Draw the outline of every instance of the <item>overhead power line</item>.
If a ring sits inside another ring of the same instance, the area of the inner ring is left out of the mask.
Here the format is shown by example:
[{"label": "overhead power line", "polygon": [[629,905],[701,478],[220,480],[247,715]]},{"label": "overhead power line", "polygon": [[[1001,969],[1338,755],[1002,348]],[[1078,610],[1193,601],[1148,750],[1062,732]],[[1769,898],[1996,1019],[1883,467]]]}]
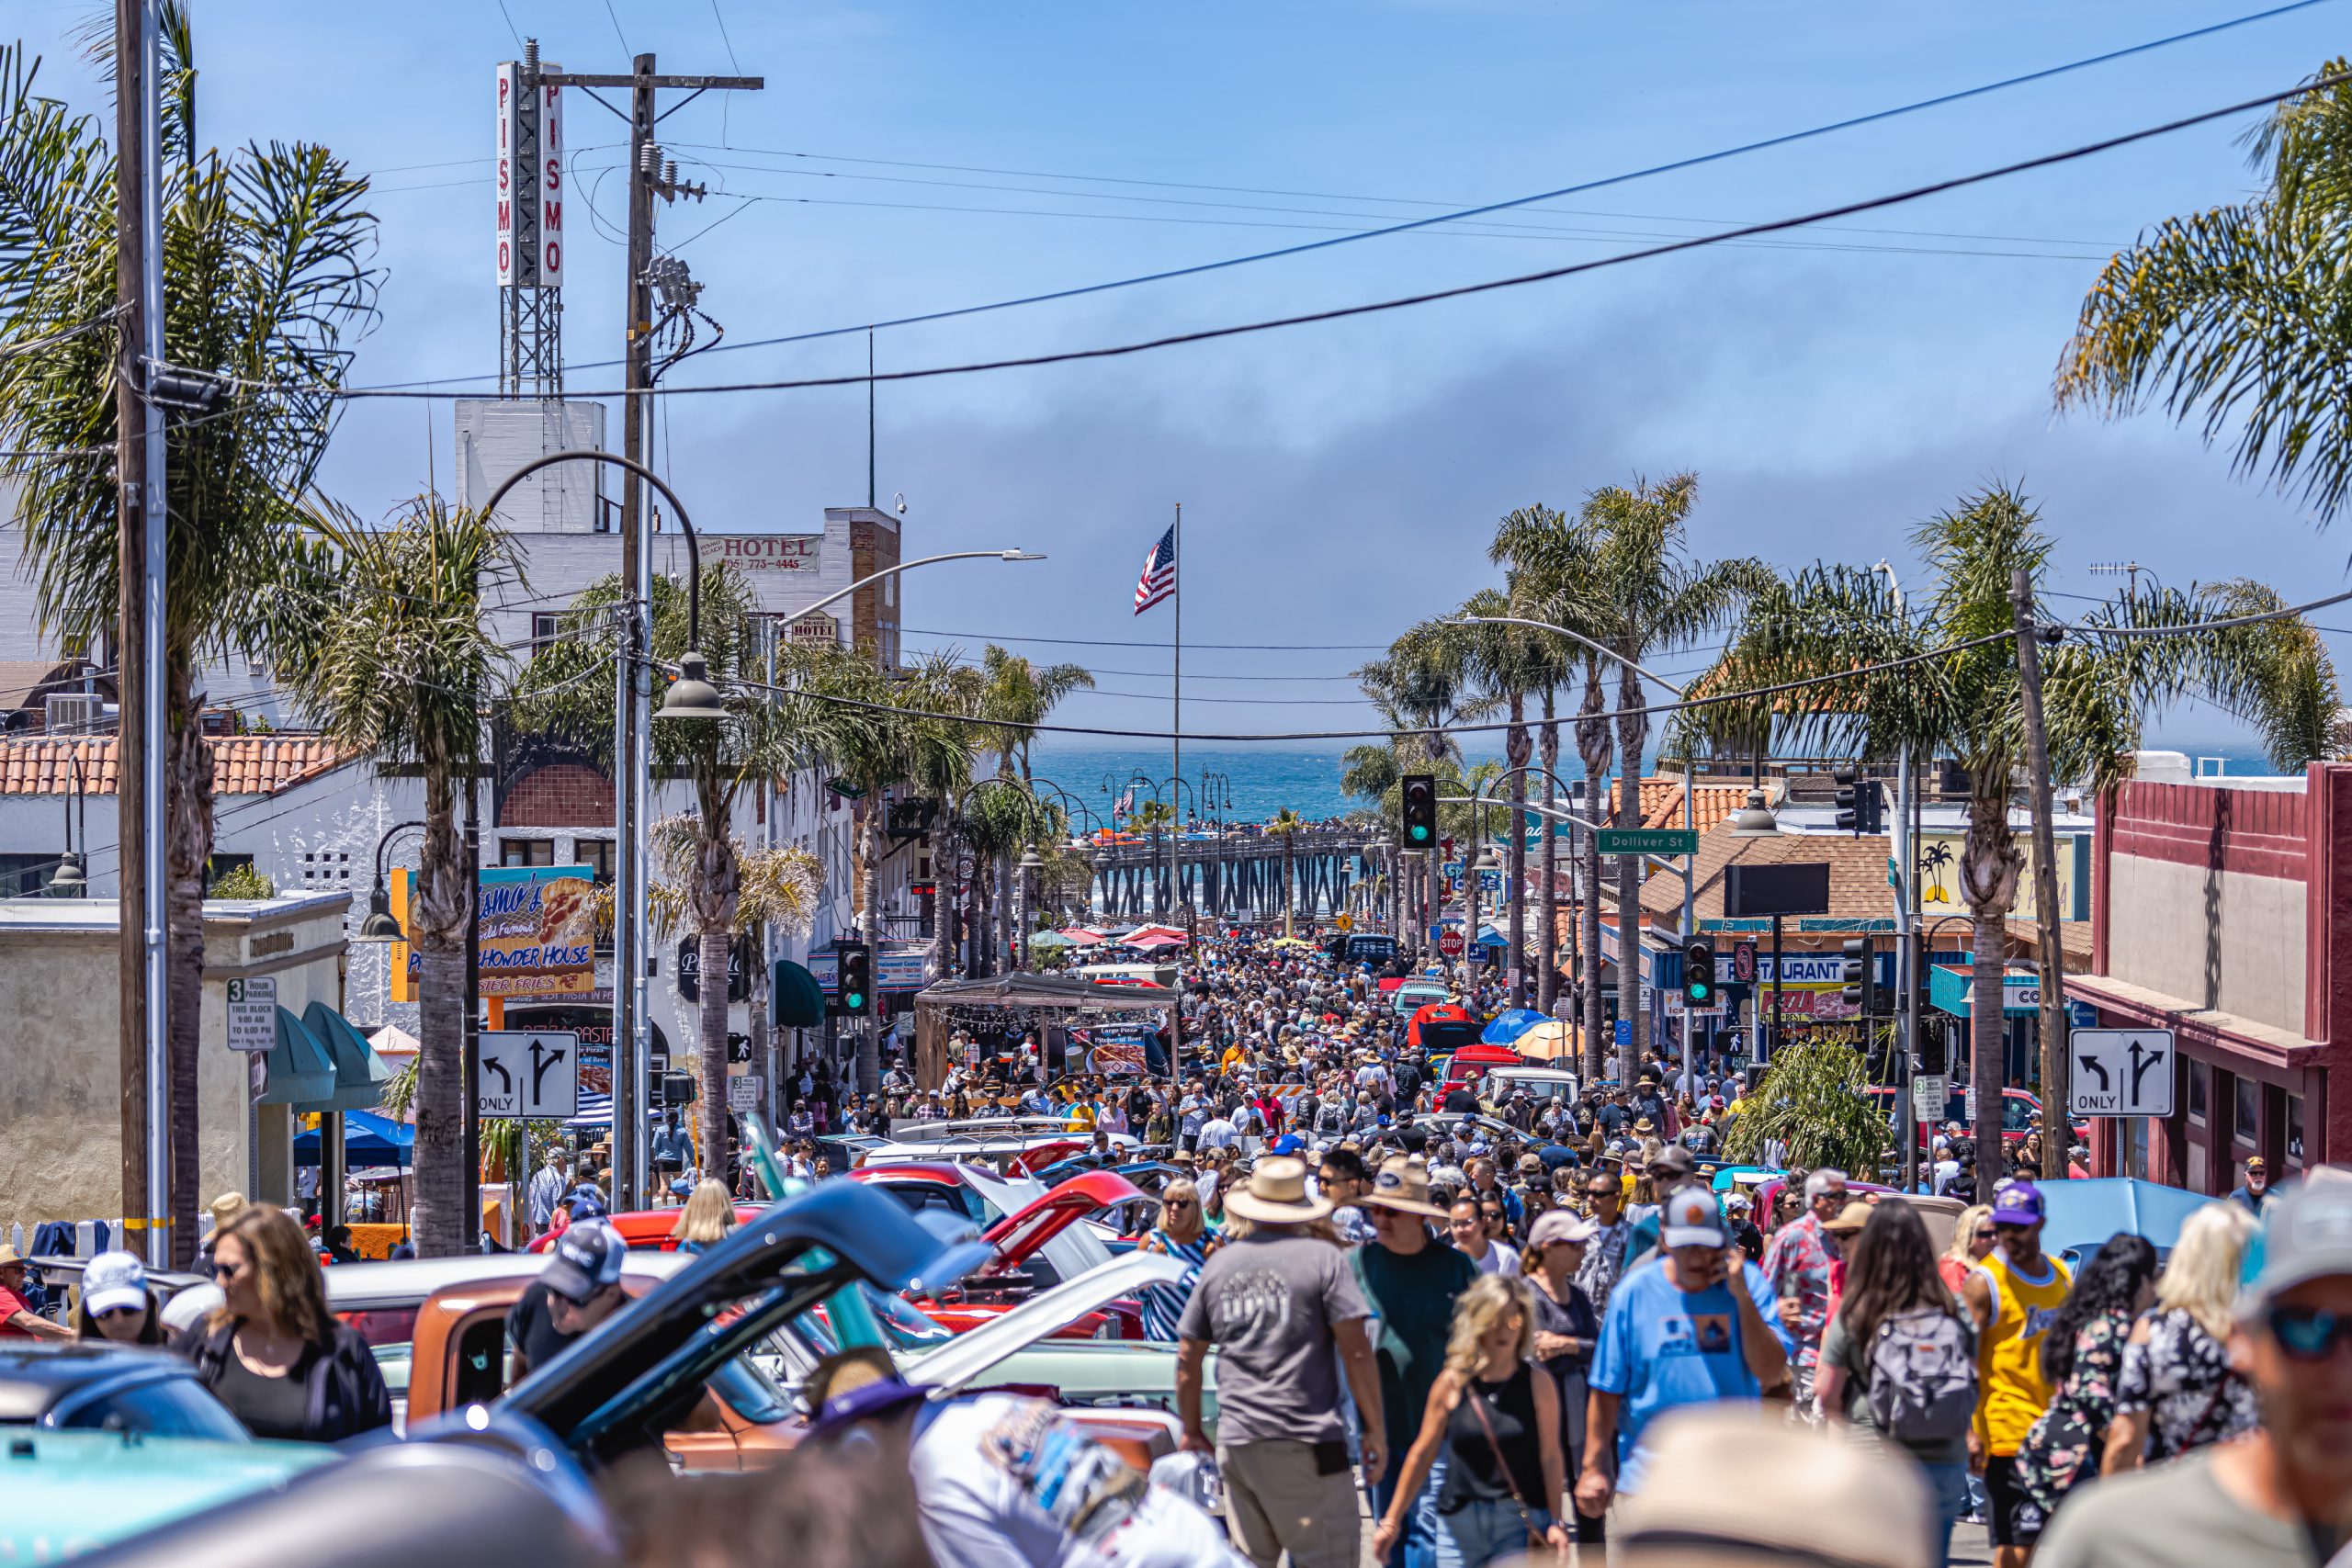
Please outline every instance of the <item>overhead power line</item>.
[{"label": "overhead power line", "polygon": [[[1804,129],[1529,195],[1368,230],[1228,258],[974,305],[720,345],[715,353],[799,343],[957,318],[1055,301],[1246,265],[1508,210],[1732,159],[1925,111],[2064,75],[2328,4],[2332,0],[2294,0],[2202,27],[2026,73]],[[495,372],[435,378],[441,382],[494,379]],[[605,368],[620,361],[600,361],[574,367],[579,369]]]},{"label": "overhead power line", "polygon": [[[668,386],[637,391],[619,389],[571,394],[576,398],[669,397],[816,389],[923,379],[1115,357],[1302,325],[1351,319],[1518,288],[1807,226],[1828,220],[1874,210],[2079,160],[2352,82],[2352,73],[2345,73],[2055,152],[1805,213],[1555,267],[1357,304],[1197,330],[1122,344],[951,365],[846,375],[696,386]],[[380,387],[339,389],[322,386],[309,389],[345,399],[445,399],[464,396],[460,392]]]}]

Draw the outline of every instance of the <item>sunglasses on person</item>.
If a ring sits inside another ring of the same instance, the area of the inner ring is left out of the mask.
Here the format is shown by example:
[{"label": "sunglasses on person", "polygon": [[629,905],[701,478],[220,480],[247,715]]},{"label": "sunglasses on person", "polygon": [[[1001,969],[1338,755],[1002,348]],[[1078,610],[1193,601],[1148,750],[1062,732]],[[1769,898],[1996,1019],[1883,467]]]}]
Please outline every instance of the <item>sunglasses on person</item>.
[{"label": "sunglasses on person", "polygon": [[1190,1209],[1196,1206],[1196,1201],[1190,1199],[1168,1199],[1163,1201],[1163,1206],[1171,1210]]},{"label": "sunglasses on person", "polygon": [[2324,1309],[2280,1304],[2270,1307],[2265,1316],[2271,1334],[2290,1359],[2305,1361],[2321,1361],[2352,1342],[2352,1315]]},{"label": "sunglasses on person", "polygon": [[1991,1241],[1997,1238],[1997,1228],[1986,1224],[1976,1228],[1973,1233],[1974,1239],[1982,1241]]}]

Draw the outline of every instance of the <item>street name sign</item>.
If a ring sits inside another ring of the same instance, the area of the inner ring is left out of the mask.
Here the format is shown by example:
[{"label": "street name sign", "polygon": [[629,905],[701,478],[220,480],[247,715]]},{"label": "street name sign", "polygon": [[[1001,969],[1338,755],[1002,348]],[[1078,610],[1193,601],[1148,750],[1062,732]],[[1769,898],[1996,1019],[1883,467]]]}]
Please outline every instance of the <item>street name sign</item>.
[{"label": "street name sign", "polygon": [[242,1052],[267,1052],[275,1046],[277,1003],[276,976],[233,978],[227,981],[227,1043],[230,1049]]},{"label": "street name sign", "polygon": [[2069,1033],[2071,1114],[2083,1117],[2169,1117],[2174,1111],[2175,1033],[2172,1030],[2078,1029]]},{"label": "street name sign", "polygon": [[578,1114],[578,1035],[575,1032],[487,1031],[479,1034],[477,1093],[478,1114],[486,1117],[537,1119],[569,1119]]},{"label": "street name sign", "polygon": [[1599,852],[1603,855],[1649,854],[1661,856],[1691,855],[1696,853],[1699,835],[1695,829],[1601,829],[1597,830]]}]

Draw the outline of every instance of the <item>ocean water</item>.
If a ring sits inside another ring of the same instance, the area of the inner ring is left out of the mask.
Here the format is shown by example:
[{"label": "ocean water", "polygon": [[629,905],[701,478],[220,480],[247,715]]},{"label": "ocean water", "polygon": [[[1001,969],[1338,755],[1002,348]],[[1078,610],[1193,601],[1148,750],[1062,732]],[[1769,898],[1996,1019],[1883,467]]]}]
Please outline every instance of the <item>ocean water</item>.
[{"label": "ocean water", "polygon": [[[1285,806],[1311,821],[1345,816],[1374,803],[1344,795],[1340,786],[1342,750],[1229,747],[1186,747],[1183,751],[1184,801],[1189,809],[1195,795],[1235,821],[1264,821]],[[1091,810],[1107,819],[1110,807],[1131,779],[1141,773],[1148,783],[1137,789],[1137,799],[1148,798],[1153,786],[1170,778],[1170,754],[1166,749],[1058,747],[1041,743],[1033,753],[1033,772],[1069,791]],[[2211,771],[2216,760],[2227,774],[2265,774],[2273,771],[2258,751],[2242,742],[2150,741],[2150,746],[2182,750]],[[1572,758],[1564,756],[1560,773],[1572,780],[1579,772]],[[1474,750],[1469,758],[1475,764],[1483,755]]]}]

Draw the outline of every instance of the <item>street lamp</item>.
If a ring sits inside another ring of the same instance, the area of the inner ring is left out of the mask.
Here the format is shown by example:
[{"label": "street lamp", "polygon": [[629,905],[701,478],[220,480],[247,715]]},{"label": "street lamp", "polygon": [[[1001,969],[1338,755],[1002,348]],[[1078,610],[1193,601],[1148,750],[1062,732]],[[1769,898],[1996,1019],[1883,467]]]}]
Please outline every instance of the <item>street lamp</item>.
[{"label": "street lamp", "polygon": [[1782,831],[1776,817],[1767,805],[1764,792],[1758,787],[1747,792],[1744,807],[1730,817],[1728,829],[1731,836],[1738,838],[1765,838],[1781,836]]},{"label": "street lamp", "polygon": [[404,932],[391,913],[389,901],[385,852],[391,840],[399,833],[410,828],[422,829],[426,825],[419,820],[397,823],[382,835],[377,847],[374,881],[371,889],[369,913],[352,941],[359,943],[377,944],[397,943],[406,940]]},{"label": "street lamp", "polygon": [[653,716],[673,720],[698,721],[723,719],[727,715],[715,687],[709,682],[706,660],[700,651],[700,583],[698,539],[679,496],[649,467],[626,456],[592,449],[573,449],[547,454],[515,468],[491,493],[481,511],[492,516],[506,492],[529,474],[561,462],[578,459],[613,464],[648,482],[668,502],[680,525],[688,547],[689,626],[686,649],[680,659],[680,673]]},{"label": "street lamp", "polygon": [[[67,802],[66,845],[46,890],[49,897],[62,898],[78,898],[87,896],[87,882],[85,856],[87,847],[86,810],[87,797],[78,754],[69,753],[72,793]],[[81,820],[80,851],[75,850],[74,818],[77,804]]]}]

